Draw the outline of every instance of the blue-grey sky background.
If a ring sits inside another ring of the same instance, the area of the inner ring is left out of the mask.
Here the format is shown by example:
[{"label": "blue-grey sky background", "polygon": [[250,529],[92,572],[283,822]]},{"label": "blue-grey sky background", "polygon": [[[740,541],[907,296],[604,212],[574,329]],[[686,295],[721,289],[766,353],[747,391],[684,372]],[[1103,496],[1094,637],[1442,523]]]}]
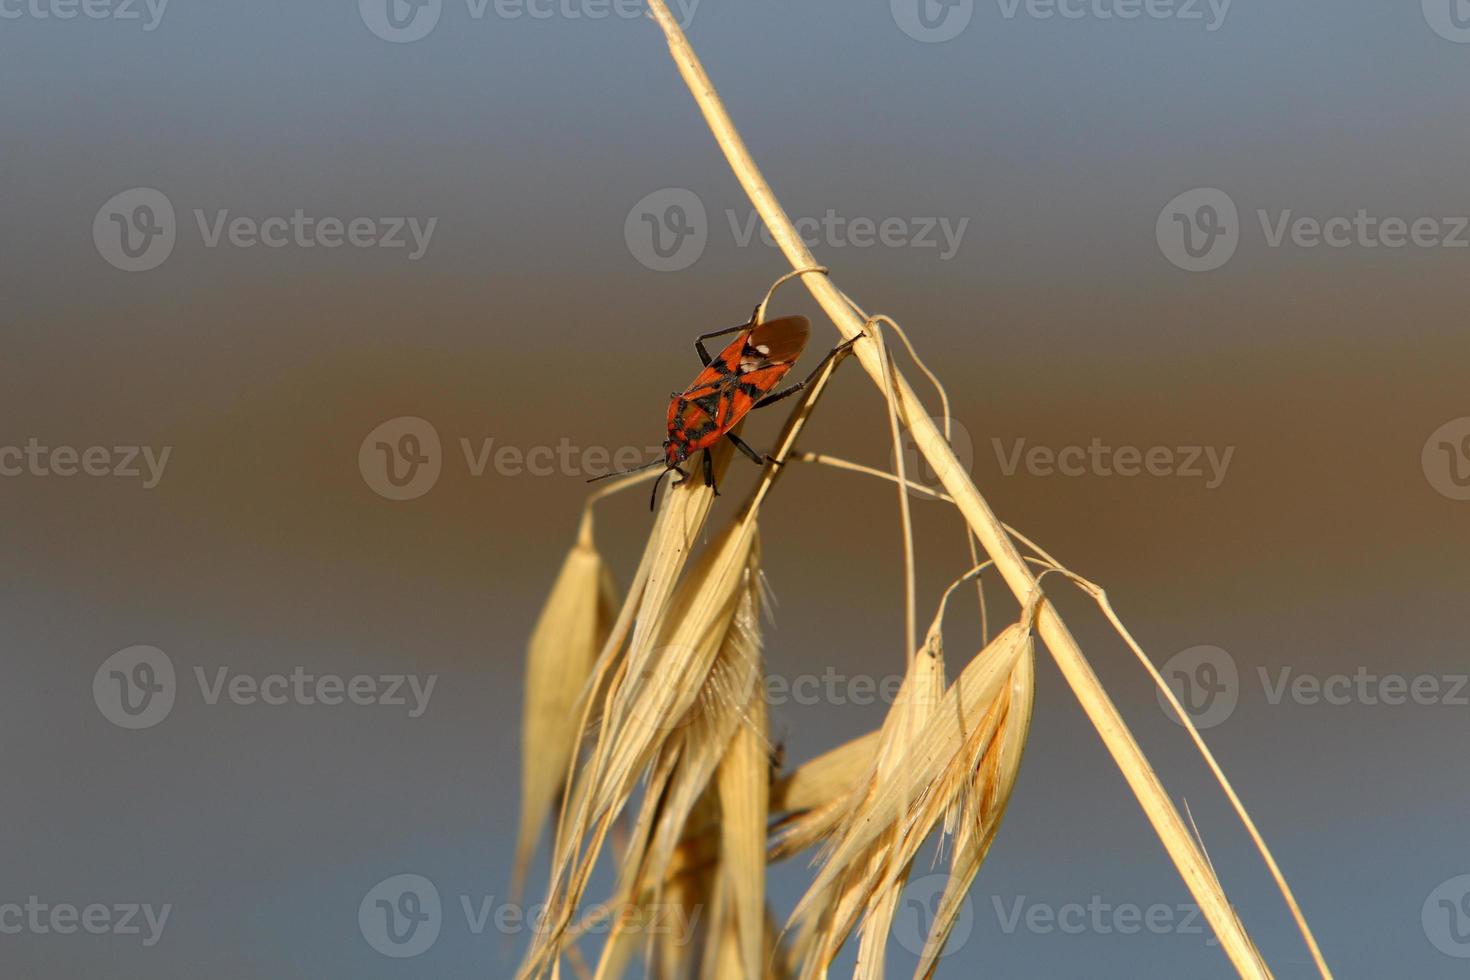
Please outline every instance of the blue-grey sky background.
[{"label": "blue-grey sky background", "polygon": [[[21,978],[509,977],[526,936],[469,930],[459,900],[506,902],[519,775],[519,700],[525,639],[574,531],[587,471],[472,474],[458,445],[643,447],[660,441],[665,394],[694,375],[693,335],[740,321],[784,264],[775,248],[741,238],[752,215],[647,19],[585,16],[590,0],[559,0],[544,20],[444,0],[426,37],[394,44],[372,32],[358,4],[168,2],[159,20],[46,16],[66,0],[1,0],[0,446],[171,446],[163,478],[0,476],[0,615],[7,680],[0,715],[0,902],[171,904],[163,937],[9,932],[0,911],[0,974]],[[1155,5],[1173,17],[1099,18],[1127,0],[1064,2],[1078,19],[980,0],[956,37],[928,44],[904,33],[904,5],[701,1],[688,34],[790,214],[964,226],[956,251],[819,241],[813,250],[864,307],[896,316],[947,384],[980,486],[1002,517],[1101,584],[1157,662],[1201,644],[1224,649],[1240,671],[1234,713],[1206,733],[1287,871],[1340,978],[1455,978],[1470,970],[1466,746],[1470,707],[1448,695],[1466,671],[1467,454],[1432,463],[1470,429],[1465,367],[1470,247],[1271,246],[1260,217],[1434,219],[1447,234],[1470,209],[1470,10],[1462,0],[1309,2]],[[1229,977],[1228,962],[1180,906],[1191,901],[1065,685],[1044,653],[1032,741],[1011,811],[972,896],[973,926],[941,977]],[[765,650],[773,674],[885,677],[903,664],[898,522],[892,489],[858,476],[800,468],[786,475],[764,518],[765,567],[779,604]],[[1267,875],[1137,665],[1083,599],[1062,597],[1062,608],[1171,791],[1189,804],[1226,886],[1279,978],[1315,975]],[[193,677],[228,672],[437,676],[421,718],[393,706],[207,704]],[[291,216],[435,219],[427,249],[207,246],[195,218]],[[1014,447],[1116,446],[1234,448],[1224,479],[1006,472]],[[358,905],[378,881],[407,872],[433,880],[446,906],[439,940],[412,960],[380,956],[358,930]],[[93,703],[92,676],[112,653],[142,643],[166,652],[180,678],[173,713],[145,731],[117,728]],[[358,465],[358,447],[375,425],[403,415],[430,420],[444,443],[442,476],[427,495],[397,503],[375,493]],[[132,188],[155,188],[176,211],[174,250],[153,270],[127,273],[108,263],[92,234],[103,203]],[[1166,203],[1198,188],[1218,188],[1238,210],[1235,254],[1211,272],[1176,268],[1155,228]],[[705,249],[683,269],[656,272],[624,231],[635,203],[668,187],[691,190],[704,208]],[[844,370],[804,445],[882,465],[888,424],[868,380]],[[1294,676],[1432,677],[1444,695],[1434,704],[1313,704],[1269,697],[1283,668]],[[879,724],[880,705],[774,705],[771,724],[795,763]],[[939,504],[916,503],[922,611],[968,563],[959,524]],[[1015,909],[1166,907],[1178,929],[1008,928]],[[649,519],[639,492],[600,507],[598,541],[625,583]],[[978,642],[973,606],[955,602],[947,623],[952,671]],[[818,318],[813,350],[836,337],[793,286],[777,305]],[[775,893],[788,910],[806,870],[778,870]],[[779,422],[762,418],[745,431],[759,446]],[[722,507],[750,480],[738,459]],[[914,959],[895,942],[894,971]]]}]

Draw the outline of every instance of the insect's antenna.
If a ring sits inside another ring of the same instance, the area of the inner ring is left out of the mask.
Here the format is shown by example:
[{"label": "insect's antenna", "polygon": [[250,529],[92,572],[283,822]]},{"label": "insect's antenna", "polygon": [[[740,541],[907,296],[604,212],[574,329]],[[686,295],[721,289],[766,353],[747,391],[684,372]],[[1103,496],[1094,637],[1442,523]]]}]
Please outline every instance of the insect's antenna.
[{"label": "insect's antenna", "polygon": [[658,476],[654,482],[650,497],[650,510],[652,513],[655,509],[657,494],[659,486],[670,470],[666,469],[663,473]]},{"label": "insect's antenna", "polygon": [[627,475],[636,472],[642,471],[665,462],[662,458],[658,458],[646,463],[632,468],[609,472],[589,479],[584,482],[590,483],[617,476]]}]

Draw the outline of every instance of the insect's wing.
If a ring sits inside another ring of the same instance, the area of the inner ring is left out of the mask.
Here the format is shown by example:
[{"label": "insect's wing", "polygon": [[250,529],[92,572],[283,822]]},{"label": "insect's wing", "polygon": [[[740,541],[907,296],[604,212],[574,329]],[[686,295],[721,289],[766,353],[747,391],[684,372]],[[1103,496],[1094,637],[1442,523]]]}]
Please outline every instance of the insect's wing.
[{"label": "insect's wing", "polygon": [[763,398],[772,392],[800,356],[809,336],[810,324],[804,316],[790,316],[762,323],[751,330],[743,339],[743,345],[734,370],[727,383],[729,407],[721,421],[727,427],[746,414]]},{"label": "insect's wing", "polygon": [[[746,350],[758,353],[767,364],[792,364],[799,358],[809,338],[811,325],[805,316],[788,316],[761,323],[753,328],[745,338]],[[746,363],[745,371],[757,370],[764,365]]]}]

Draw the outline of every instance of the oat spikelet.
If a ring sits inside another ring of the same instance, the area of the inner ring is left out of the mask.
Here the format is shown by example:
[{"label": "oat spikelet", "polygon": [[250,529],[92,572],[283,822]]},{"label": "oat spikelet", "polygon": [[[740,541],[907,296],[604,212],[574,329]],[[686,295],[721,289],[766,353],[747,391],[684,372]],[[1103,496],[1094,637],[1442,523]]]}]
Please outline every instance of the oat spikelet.
[{"label": "oat spikelet", "polygon": [[[905,687],[912,681],[912,689],[906,698],[901,689],[900,698],[882,731],[875,769],[874,786],[885,784],[899,777],[907,759],[907,746],[928,723],[943,694],[945,682],[941,621],[944,606],[941,602],[941,609],[931,626],[922,648],[913,660]],[[882,980],[884,951],[906,870],[893,875],[891,865],[893,848],[898,842],[899,827],[888,830],[876,844],[869,866],[871,873],[886,872],[887,882],[867,896],[866,911],[861,924],[856,980]]]},{"label": "oat spikelet", "polygon": [[963,902],[991,846],[1012,795],[1030,727],[1035,690],[1034,654],[1027,649],[1015,663],[1008,688],[996,709],[1000,714],[999,728],[990,745],[973,766],[962,790],[960,822],[955,834],[953,855],[949,875],[914,975],[915,980],[928,980],[933,976],[953,926],[963,908]]},{"label": "oat spikelet", "polygon": [[[701,695],[728,637],[741,602],[752,594],[759,574],[755,521],[737,521],[718,535],[675,589],[657,636],[642,646],[635,641],[608,690],[596,750],[579,777],[575,796],[582,823],[565,854],[567,873],[565,888],[558,896],[558,922],[535,942],[525,970],[531,975],[554,954],[575,906],[579,903],[614,818],[633,796],[640,778],[656,762],[655,777],[669,783],[679,766],[679,756],[664,751],[679,746],[683,730],[705,718]],[[706,766],[711,773],[720,756],[717,744]],[[641,833],[653,825],[650,820],[640,818]],[[661,788],[650,789],[649,798],[661,796]],[[685,779],[682,785],[695,791],[694,782]],[[747,672],[753,658],[746,654]],[[665,823],[677,829],[677,820]]]},{"label": "oat spikelet", "polygon": [[[592,710],[605,702],[627,672],[629,659],[623,644],[633,649],[646,648],[668,614],[677,581],[709,513],[714,493],[700,481],[688,481],[684,486],[670,489],[658,514],[633,583],[609,637],[598,656],[588,690],[598,696],[585,698],[580,712],[570,715],[567,722],[580,735],[594,729],[599,737],[572,786],[556,835],[544,923],[536,934],[519,975],[539,976],[556,965],[556,955],[574,914],[597,854],[616,814],[606,806],[594,809],[595,791],[600,789],[609,747],[606,724],[597,724]],[[713,454],[715,474],[721,476],[729,461],[729,452],[718,447]]]},{"label": "oat spikelet", "polygon": [[[794,916],[815,939],[799,949],[806,957],[805,976],[821,976],[866,907],[883,909],[884,896],[903,884],[910,864],[927,836],[937,827],[968,784],[968,774],[989,749],[999,722],[998,707],[1018,660],[1031,654],[1030,626],[1017,623],[1003,631],[967,665],[920,730],[905,744],[900,763],[887,778],[873,780],[865,798],[839,824],[821,869]],[[882,942],[875,930],[869,944],[870,958],[881,958]]]},{"label": "oat spikelet", "polygon": [[594,544],[591,508],[585,510],[576,542],[567,555],[531,635],[527,656],[522,727],[522,802],[511,893],[518,899],[545,820],[564,789],[567,768],[578,732],[569,724],[598,654],[609,633],[617,608],[616,588],[611,572]]},{"label": "oat spikelet", "polygon": [[[830,835],[827,857],[841,838],[843,827],[863,818],[876,796],[901,775],[910,741],[925,727],[944,694],[945,676],[942,636],[942,622],[948,599],[960,582],[977,572],[973,570],[945,590],[920,650],[907,658],[908,669],[896,699],[876,737],[868,770],[846,790],[790,827],[778,839],[778,849],[787,849],[814,834]],[[846,881],[818,879],[799,903],[791,921],[803,924],[796,948],[807,961],[809,971],[816,963],[824,970],[851,929],[861,905],[872,902],[870,910],[886,935],[886,917],[891,915],[896,896],[877,896],[864,884],[881,872],[886,848],[879,845],[861,870],[844,870]],[[859,976],[878,977],[882,968],[860,952]],[[836,894],[825,893],[834,885],[839,885]]]},{"label": "oat spikelet", "polygon": [[767,716],[764,685],[753,687],[745,709],[746,716],[738,727],[719,766],[717,782],[721,812],[721,868],[732,915],[736,925],[738,959],[744,970],[733,976],[758,977],[764,972],[766,919],[766,832],[770,784],[770,750],[767,734]]},{"label": "oat spikelet", "polygon": [[764,794],[769,781],[765,747],[765,708],[760,661],[760,591],[757,552],[752,552],[728,632],[688,714],[672,724],[645,781],[643,801],[622,860],[616,901],[657,901],[660,889],[676,875],[680,854],[698,853],[720,837],[714,832],[731,825],[721,812],[728,807],[725,798],[735,787],[727,774],[720,777],[716,807],[705,802],[715,778],[750,752],[748,741],[759,745],[761,787],[750,789],[760,810],[753,818],[754,851],[760,858],[760,893],[763,894],[763,849],[766,806]]}]

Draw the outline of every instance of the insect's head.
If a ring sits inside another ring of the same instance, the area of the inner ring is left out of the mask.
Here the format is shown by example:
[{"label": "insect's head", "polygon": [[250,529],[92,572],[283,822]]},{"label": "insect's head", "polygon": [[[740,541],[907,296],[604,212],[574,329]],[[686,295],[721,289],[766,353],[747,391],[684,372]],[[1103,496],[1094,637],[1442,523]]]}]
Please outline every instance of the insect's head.
[{"label": "insect's head", "polygon": [[687,459],[690,451],[687,442],[682,441],[675,437],[671,437],[663,442],[666,466],[670,468],[674,468]]}]

